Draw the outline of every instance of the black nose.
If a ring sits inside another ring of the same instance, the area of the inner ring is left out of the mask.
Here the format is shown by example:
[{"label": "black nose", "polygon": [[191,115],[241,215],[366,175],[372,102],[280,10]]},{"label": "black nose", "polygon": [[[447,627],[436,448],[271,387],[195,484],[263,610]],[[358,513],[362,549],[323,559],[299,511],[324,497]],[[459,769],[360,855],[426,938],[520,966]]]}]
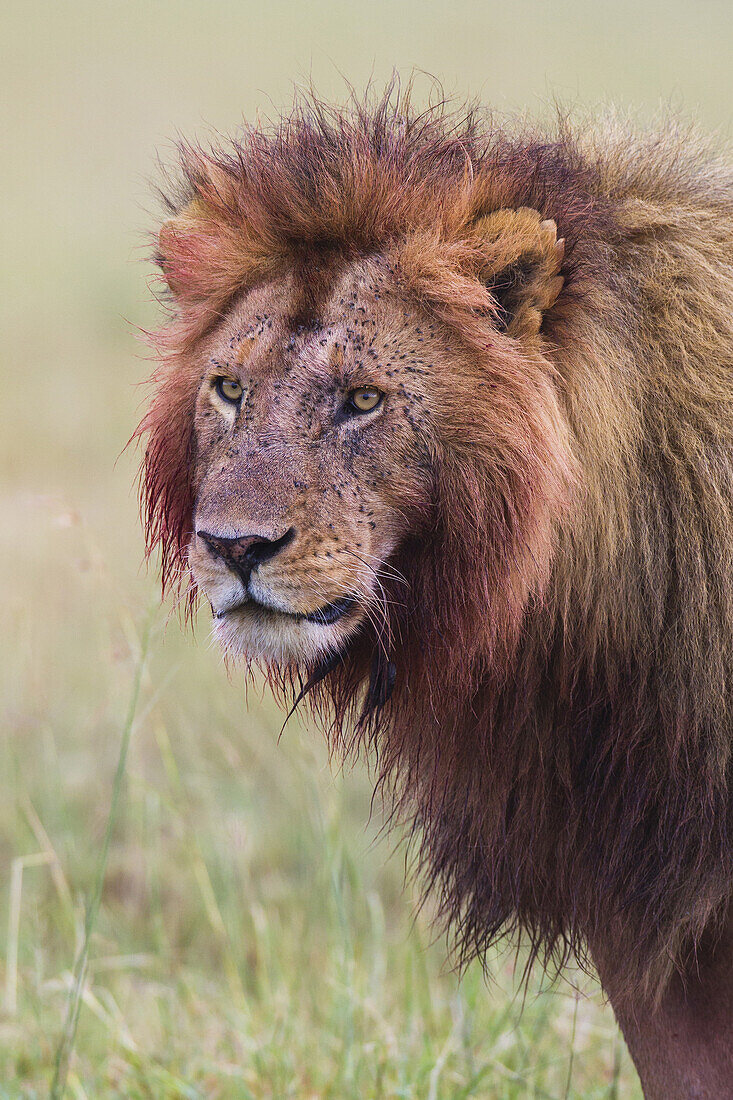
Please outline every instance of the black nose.
[{"label": "black nose", "polygon": [[246,586],[253,568],[270,559],[291,542],[295,534],[294,528],[290,528],[283,536],[276,540],[272,540],[259,534],[248,534],[232,537],[221,537],[199,529],[196,534],[204,541],[214,556],[220,558],[229,568],[240,576]]}]

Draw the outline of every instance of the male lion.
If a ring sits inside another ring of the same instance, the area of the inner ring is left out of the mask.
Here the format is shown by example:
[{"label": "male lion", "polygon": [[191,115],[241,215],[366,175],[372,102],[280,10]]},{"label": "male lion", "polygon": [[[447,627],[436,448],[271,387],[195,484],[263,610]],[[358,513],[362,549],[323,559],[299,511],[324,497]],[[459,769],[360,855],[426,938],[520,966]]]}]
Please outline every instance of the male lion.
[{"label": "male lion", "polygon": [[544,964],[561,962],[570,951],[594,959],[649,1097],[733,1097],[733,173],[692,135],[670,127],[640,138],[613,122],[582,137],[502,131],[472,113],[458,118],[441,108],[417,114],[386,96],[379,104],[332,111],[308,101],[272,128],[251,128],[225,149],[182,148],[180,186],[159,237],[159,262],[173,299],[151,406],[140,428],[148,437],[143,476],[149,548],[161,546],[164,586],[185,579],[211,603],[216,635],[227,653],[261,661],[279,688],[300,684],[342,752],[373,744],[383,779],[418,830],[425,869],[465,957],[504,933],[520,931]]}]

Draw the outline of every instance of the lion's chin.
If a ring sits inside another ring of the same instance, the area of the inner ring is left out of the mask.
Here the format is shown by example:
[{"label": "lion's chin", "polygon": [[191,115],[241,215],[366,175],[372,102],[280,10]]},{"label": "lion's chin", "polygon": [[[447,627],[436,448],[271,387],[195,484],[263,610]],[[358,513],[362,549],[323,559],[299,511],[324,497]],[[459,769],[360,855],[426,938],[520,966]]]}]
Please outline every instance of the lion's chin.
[{"label": "lion's chin", "polygon": [[250,601],[214,617],[214,635],[227,656],[240,657],[280,665],[298,664],[309,666],[321,661],[327,655],[342,649],[359,628],[363,615],[355,600],[336,601],[316,614],[300,616],[285,614]]}]

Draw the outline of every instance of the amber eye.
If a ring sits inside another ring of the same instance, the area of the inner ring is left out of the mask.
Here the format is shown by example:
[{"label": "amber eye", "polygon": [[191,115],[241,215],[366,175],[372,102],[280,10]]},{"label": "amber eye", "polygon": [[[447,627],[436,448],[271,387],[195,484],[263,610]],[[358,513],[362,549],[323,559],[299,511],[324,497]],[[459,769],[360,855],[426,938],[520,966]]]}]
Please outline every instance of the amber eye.
[{"label": "amber eye", "polygon": [[243,391],[241,384],[234,379],[223,377],[216,378],[215,387],[218,394],[226,403],[237,404],[241,399]]},{"label": "amber eye", "polygon": [[360,387],[351,391],[349,395],[348,404],[351,409],[362,413],[374,410],[379,404],[383,395],[376,387],[367,386],[369,387]]}]

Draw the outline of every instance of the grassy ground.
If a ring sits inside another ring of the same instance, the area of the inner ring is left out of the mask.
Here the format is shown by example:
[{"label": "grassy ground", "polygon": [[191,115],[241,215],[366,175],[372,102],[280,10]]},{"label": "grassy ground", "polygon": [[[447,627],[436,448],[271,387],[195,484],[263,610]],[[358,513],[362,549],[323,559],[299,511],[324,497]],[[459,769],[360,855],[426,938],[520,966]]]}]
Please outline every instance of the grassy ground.
[{"label": "grassy ground", "polygon": [[729,126],[731,19],[723,2],[616,5],[447,2],[291,3],[62,0],[51,5],[2,0],[3,229],[0,356],[0,552],[2,563],[0,786],[0,1098],[48,1096],[88,905],[94,895],[122,735],[146,622],[152,617],[151,639],[89,955],[66,1097],[239,1098],[634,1098],[639,1087],[610,1012],[588,980],[579,994],[566,982],[541,992],[533,976],[523,1007],[510,956],[489,959],[490,982],[475,965],[458,982],[425,910],[415,919],[416,887],[405,887],[398,837],[379,837],[379,807],[369,824],[370,782],[366,768],[332,773],[318,734],[293,720],[279,738],[282,719],[266,696],[245,698],[240,676],[228,679],[202,621],[192,642],[157,604],[156,582],[140,568],[142,548],[132,484],[137,458],[121,452],[139,415],[139,382],[149,371],[134,331],[155,317],[141,262],[155,148],[208,122],[229,130],[240,117],[287,101],[292,80],[311,74],[327,96],[343,90],[341,71],[357,85],[415,65],[443,77],[448,91],[479,93],[487,103],[542,112],[551,94],[590,106],[608,98],[651,112],[661,99],[679,104],[711,126]]}]

